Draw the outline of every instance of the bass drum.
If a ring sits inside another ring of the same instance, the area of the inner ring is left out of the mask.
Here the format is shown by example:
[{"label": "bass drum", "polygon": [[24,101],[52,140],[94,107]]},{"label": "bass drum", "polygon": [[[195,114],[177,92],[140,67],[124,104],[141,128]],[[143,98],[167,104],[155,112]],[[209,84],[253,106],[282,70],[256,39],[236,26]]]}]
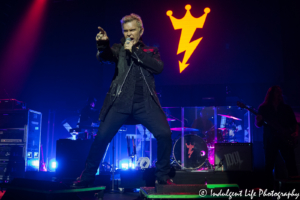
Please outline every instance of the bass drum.
[{"label": "bass drum", "polygon": [[[201,167],[204,164],[208,157],[208,150],[206,142],[200,137],[195,135],[189,134],[184,136],[184,157],[185,163],[184,168],[189,169],[197,169]],[[181,142],[182,138],[180,137],[175,143],[173,147],[173,157],[175,161],[178,165],[182,166],[181,159]]]}]

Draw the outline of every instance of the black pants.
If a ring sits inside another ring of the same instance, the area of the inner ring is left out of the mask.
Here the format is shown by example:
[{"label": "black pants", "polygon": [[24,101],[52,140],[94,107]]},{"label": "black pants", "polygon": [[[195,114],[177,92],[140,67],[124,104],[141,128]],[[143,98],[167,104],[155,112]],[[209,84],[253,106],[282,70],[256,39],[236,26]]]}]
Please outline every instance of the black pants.
[{"label": "black pants", "polygon": [[274,184],[273,175],[273,171],[276,160],[277,157],[279,152],[284,160],[287,168],[288,174],[290,176],[296,176],[298,175],[295,157],[294,149],[290,146],[284,145],[279,141],[271,141],[273,142],[268,142],[264,144],[265,156],[265,169],[266,175],[265,173],[267,180],[266,179],[267,186],[268,188],[272,188]]},{"label": "black pants", "polygon": [[[131,115],[149,130],[153,134],[157,141],[157,156],[156,171],[155,175],[158,180],[165,180],[169,178],[168,174],[170,171],[170,156],[172,148],[171,131],[168,123],[164,114],[157,104],[155,104],[149,113],[146,113],[144,102],[139,103],[133,103],[133,106]],[[120,113],[116,111],[116,107],[112,106],[107,115],[104,121],[101,123],[94,141],[91,147],[88,157],[86,161],[86,167],[81,176],[81,180],[89,180],[94,179],[98,168],[101,161],[104,155],[106,148],[108,144],[113,138],[116,134],[120,128],[130,116],[129,114]]]}]

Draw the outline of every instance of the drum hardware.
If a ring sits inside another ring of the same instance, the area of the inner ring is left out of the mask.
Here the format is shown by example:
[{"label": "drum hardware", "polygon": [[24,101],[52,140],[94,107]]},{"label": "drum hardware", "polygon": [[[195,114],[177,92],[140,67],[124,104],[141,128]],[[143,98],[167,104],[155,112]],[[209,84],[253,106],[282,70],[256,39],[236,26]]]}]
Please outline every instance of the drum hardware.
[{"label": "drum hardware", "polygon": [[199,131],[199,129],[184,127],[177,127],[169,129],[172,131],[182,131],[182,130],[186,132],[189,131]]},{"label": "drum hardware", "polygon": [[214,164],[214,169],[219,168],[221,168],[221,166],[223,170],[223,164],[224,158],[222,158],[218,164]]},{"label": "drum hardware", "polygon": [[98,127],[84,126],[80,126],[82,127],[70,129],[69,131],[72,136],[73,141],[74,140],[79,139],[85,140],[86,139],[94,139],[95,135],[96,135],[95,132],[97,132]]},{"label": "drum hardware", "polygon": [[[167,116],[167,121],[176,121],[176,120],[181,122],[181,120],[177,118],[166,112],[165,111],[166,118]],[[162,107],[165,108],[172,108],[170,107]]]},{"label": "drum hardware", "polygon": [[167,121],[175,121],[176,119],[171,118],[167,118]]},{"label": "drum hardware", "polygon": [[242,121],[242,119],[232,116],[228,115],[220,114],[217,115],[221,116],[232,119]]},{"label": "drum hardware", "polygon": [[235,142],[236,138],[235,135],[236,130],[227,128],[219,128],[217,129],[221,131],[221,135],[223,139],[222,143],[226,143]]},{"label": "drum hardware", "polygon": [[213,124],[213,126],[208,129],[208,130],[204,132],[206,134],[210,131],[214,130],[215,126]]},{"label": "drum hardware", "polygon": [[[213,128],[209,129],[210,130],[206,131],[204,135],[206,136],[203,138],[206,142],[207,144],[214,143],[215,141],[215,130],[214,128],[212,129]],[[222,136],[222,131],[218,129],[217,132],[217,142],[220,143],[224,141],[223,134]]]},{"label": "drum hardware", "polygon": [[200,170],[202,169],[203,170],[208,170],[213,169],[213,165],[207,160],[209,159],[206,159],[203,165]]}]

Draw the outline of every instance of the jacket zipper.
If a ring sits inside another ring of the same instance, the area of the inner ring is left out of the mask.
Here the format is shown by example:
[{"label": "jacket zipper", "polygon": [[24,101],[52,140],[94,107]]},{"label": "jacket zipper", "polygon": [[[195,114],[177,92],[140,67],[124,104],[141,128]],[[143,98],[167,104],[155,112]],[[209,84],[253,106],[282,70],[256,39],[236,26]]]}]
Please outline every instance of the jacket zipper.
[{"label": "jacket zipper", "polygon": [[141,69],[139,66],[139,68],[140,70],[144,79],[144,81],[145,81],[151,95],[152,97],[153,95],[147,82],[145,78],[144,74]]},{"label": "jacket zipper", "polygon": [[143,63],[139,58],[136,53],[135,51],[134,53],[136,56],[138,60],[138,62]]},{"label": "jacket zipper", "polygon": [[[153,95],[152,91],[151,91],[149,86],[147,82],[143,72],[142,71],[140,67],[139,68],[143,76],[144,80],[145,81],[149,91],[151,95],[152,97]],[[136,56],[138,60],[138,62],[143,63],[139,58],[136,53],[135,51],[134,53]]]},{"label": "jacket zipper", "polygon": [[122,91],[122,88],[130,71],[132,67],[133,63],[133,61],[132,61],[128,71],[127,72],[127,73],[122,84],[120,88],[120,90],[117,94],[117,98],[119,96]]}]

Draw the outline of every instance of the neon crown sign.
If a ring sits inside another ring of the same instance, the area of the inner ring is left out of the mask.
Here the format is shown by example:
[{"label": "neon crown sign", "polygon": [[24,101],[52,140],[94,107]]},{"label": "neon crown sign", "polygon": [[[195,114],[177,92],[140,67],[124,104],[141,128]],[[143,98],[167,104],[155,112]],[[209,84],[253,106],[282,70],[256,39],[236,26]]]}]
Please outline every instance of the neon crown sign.
[{"label": "neon crown sign", "polygon": [[197,28],[203,28],[204,23],[206,19],[207,15],[210,11],[208,7],[204,9],[204,14],[198,18],[194,18],[190,13],[191,5],[190,6],[189,4],[184,7],[187,11],[185,15],[182,19],[177,19],[172,16],[173,12],[170,10],[166,12],[167,16],[169,16],[173,26],[175,30],[182,29],[181,34],[181,35],[178,47],[177,55],[185,51],[185,53],[184,57],[182,61],[183,62],[179,61],[179,65],[180,73],[188,66],[187,62],[190,57],[202,39],[203,37],[200,38],[192,42],[190,42]]}]

